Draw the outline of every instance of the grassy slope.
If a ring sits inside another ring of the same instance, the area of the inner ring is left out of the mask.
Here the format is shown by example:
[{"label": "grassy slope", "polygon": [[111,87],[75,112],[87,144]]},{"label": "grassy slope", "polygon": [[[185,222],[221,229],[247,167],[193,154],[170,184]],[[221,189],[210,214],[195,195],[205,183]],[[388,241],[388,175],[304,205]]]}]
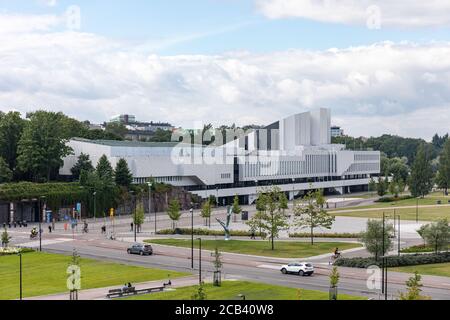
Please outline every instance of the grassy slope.
[{"label": "grassy slope", "polygon": [[[337,246],[342,250],[358,247],[361,245],[354,243],[343,243],[321,242],[316,242],[313,247],[309,242],[279,241],[275,241],[275,251],[271,251],[271,244],[267,241],[250,241],[232,240],[228,241],[220,240],[202,240],[202,249],[213,251],[217,245],[220,251],[225,252],[246,254],[264,256],[269,256],[287,258],[303,258],[332,252]],[[187,239],[156,239],[147,241],[151,243],[159,244],[182,247],[191,247],[191,241]],[[198,239],[194,243],[195,248],[198,248]]]},{"label": "grassy slope", "polygon": [[[70,261],[70,257],[62,255],[39,253],[28,253],[23,255],[23,291],[24,297],[28,297],[67,292],[66,282],[67,278],[66,270]],[[82,278],[81,283],[82,289],[98,288],[110,286],[121,285],[127,282],[142,282],[163,279],[167,279],[169,272],[172,278],[186,275],[176,272],[117,264],[88,259],[81,259],[81,273]],[[4,256],[0,258],[0,300],[15,299],[19,298],[19,258],[16,256]]]},{"label": "grassy slope", "polygon": [[409,273],[413,273],[416,271],[420,273],[418,274],[426,275],[445,276],[450,277],[450,263],[443,263],[439,264],[432,264],[424,265],[412,266],[393,268],[389,269],[389,270]]},{"label": "grassy slope", "polygon": [[[450,207],[435,207],[431,208],[419,208],[419,221],[435,221],[444,218],[450,219]],[[367,211],[358,211],[359,208],[353,208],[357,211],[349,212],[340,212],[338,211],[332,212],[329,213],[336,216],[363,217],[372,218],[382,218],[383,211],[387,214],[392,214],[394,210],[389,208],[382,209],[378,209]],[[396,209],[395,212],[396,214],[400,214],[402,220],[416,220],[416,208],[403,208],[401,209]],[[347,208],[347,210],[354,210],[351,208]]]},{"label": "grassy slope", "polygon": [[[222,287],[213,287],[211,284],[205,285],[205,290],[208,300],[242,300],[237,295],[244,294],[247,300],[298,300],[300,296],[300,300],[328,300],[328,293],[319,291],[291,288],[266,284],[240,281],[227,281],[222,283]],[[131,300],[191,300],[192,295],[197,292],[197,286],[177,288],[175,291],[171,291],[127,298]],[[346,300],[364,300],[367,298],[345,295],[339,295],[339,299]]]}]

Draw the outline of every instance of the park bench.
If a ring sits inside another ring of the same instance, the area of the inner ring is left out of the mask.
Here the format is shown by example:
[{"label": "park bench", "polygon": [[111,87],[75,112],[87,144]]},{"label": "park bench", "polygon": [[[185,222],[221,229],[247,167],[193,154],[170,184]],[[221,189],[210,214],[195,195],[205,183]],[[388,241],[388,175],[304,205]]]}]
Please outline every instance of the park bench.
[{"label": "park bench", "polygon": [[107,293],[107,298],[118,298],[130,296],[135,295],[150,294],[148,293],[160,292],[164,291],[164,290],[166,286],[164,285],[165,286],[155,287],[149,288],[136,290],[134,287],[121,289],[115,289],[109,290],[108,295]]}]

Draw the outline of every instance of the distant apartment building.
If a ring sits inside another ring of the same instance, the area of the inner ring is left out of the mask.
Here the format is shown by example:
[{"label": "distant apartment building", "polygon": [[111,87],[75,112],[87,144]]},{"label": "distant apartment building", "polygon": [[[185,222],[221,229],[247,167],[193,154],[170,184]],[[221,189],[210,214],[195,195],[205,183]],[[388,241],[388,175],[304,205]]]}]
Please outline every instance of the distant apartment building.
[{"label": "distant apartment building", "polygon": [[175,128],[169,123],[161,122],[141,122],[136,120],[136,116],[127,114],[124,114],[113,117],[110,121],[110,123],[120,123],[126,126],[127,130],[127,134],[125,136],[126,140],[139,141],[145,141],[149,139],[159,130],[171,131]]},{"label": "distant apartment building", "polygon": [[337,126],[332,126],[331,129],[331,137],[340,137],[344,136],[344,131],[341,127]]}]

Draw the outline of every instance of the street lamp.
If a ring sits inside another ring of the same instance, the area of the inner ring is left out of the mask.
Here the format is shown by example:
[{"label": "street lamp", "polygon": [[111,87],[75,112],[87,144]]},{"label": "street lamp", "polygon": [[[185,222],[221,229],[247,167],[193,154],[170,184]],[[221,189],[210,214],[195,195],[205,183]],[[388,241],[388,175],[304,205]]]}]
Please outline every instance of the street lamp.
[{"label": "street lamp", "polygon": [[94,208],[94,224],[96,221],[96,196],[97,192],[95,191],[93,192]]},{"label": "street lamp", "polygon": [[193,205],[191,202],[191,207],[190,211],[191,215],[191,267],[193,270],[194,266],[194,238],[193,221],[194,220],[193,217],[194,211],[192,205]]},{"label": "street lamp", "polygon": [[[148,182],[149,194],[148,207],[149,205],[149,221],[150,223],[151,209],[151,195],[152,183],[150,182]],[[156,209],[155,212],[155,218],[154,216],[155,222],[155,234],[156,236],[157,228],[157,222]]]},{"label": "street lamp", "polygon": [[199,239],[199,285],[203,284],[202,283],[202,273],[201,256],[202,244],[202,240],[201,238],[197,238],[198,241]]},{"label": "street lamp", "polygon": [[388,298],[387,287],[387,258],[385,254],[386,246],[385,242],[386,236],[386,231],[385,222],[387,217],[390,217],[384,213],[386,212],[383,212],[383,218],[382,223],[383,221],[382,232],[382,250],[383,254],[382,259],[382,292],[385,296],[385,300],[389,299]]},{"label": "street lamp", "polygon": [[20,264],[20,279],[19,277],[20,285],[20,300],[22,300],[22,295],[23,297],[22,293],[23,289],[22,291],[22,253],[20,252],[18,253]]},{"label": "street lamp", "polygon": [[397,215],[398,228],[397,231],[398,248],[398,256],[400,256],[401,247],[400,244],[401,234],[401,230],[400,232],[401,225],[400,221],[401,217],[400,215]]},{"label": "street lamp", "polygon": [[134,191],[130,191],[132,198],[132,208],[134,217],[133,226],[134,236],[134,240],[135,244],[137,242],[136,225],[137,221],[136,216],[135,199],[135,196]]},{"label": "street lamp", "polygon": [[41,202],[45,201],[46,197],[45,196],[41,196],[40,198],[39,196],[39,251],[42,252],[42,221],[43,207],[43,203]]}]

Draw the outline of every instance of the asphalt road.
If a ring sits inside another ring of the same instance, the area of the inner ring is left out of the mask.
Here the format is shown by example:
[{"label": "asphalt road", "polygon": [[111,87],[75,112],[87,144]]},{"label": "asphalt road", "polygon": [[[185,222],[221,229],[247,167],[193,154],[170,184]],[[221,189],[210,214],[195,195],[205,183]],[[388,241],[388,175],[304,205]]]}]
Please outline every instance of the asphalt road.
[{"label": "asphalt road", "polygon": [[[194,269],[191,269],[190,249],[174,248],[155,246],[155,255],[147,257],[126,254],[126,247],[130,244],[116,241],[88,239],[45,245],[44,251],[70,255],[75,247],[82,257],[98,259],[133,265],[188,272],[198,275],[198,250],[194,250]],[[233,279],[248,280],[296,288],[318,290],[327,292],[329,287],[329,279],[326,269],[318,269],[318,273],[311,277],[301,277],[293,275],[283,275],[278,269],[282,262],[276,263],[271,258],[259,259],[237,255],[223,255],[223,279]],[[379,291],[367,289],[367,280],[364,276],[359,278],[341,277],[339,289],[341,293],[363,296],[379,299]],[[423,293],[435,299],[444,300],[450,300],[450,279],[447,289],[427,286],[423,288]],[[388,275],[389,283],[388,290],[390,298],[405,290],[404,280],[400,281],[396,279],[399,274],[393,272]],[[211,263],[212,259],[207,251],[202,252],[202,276],[212,278],[213,267]],[[406,273],[400,276],[407,277]]]}]

